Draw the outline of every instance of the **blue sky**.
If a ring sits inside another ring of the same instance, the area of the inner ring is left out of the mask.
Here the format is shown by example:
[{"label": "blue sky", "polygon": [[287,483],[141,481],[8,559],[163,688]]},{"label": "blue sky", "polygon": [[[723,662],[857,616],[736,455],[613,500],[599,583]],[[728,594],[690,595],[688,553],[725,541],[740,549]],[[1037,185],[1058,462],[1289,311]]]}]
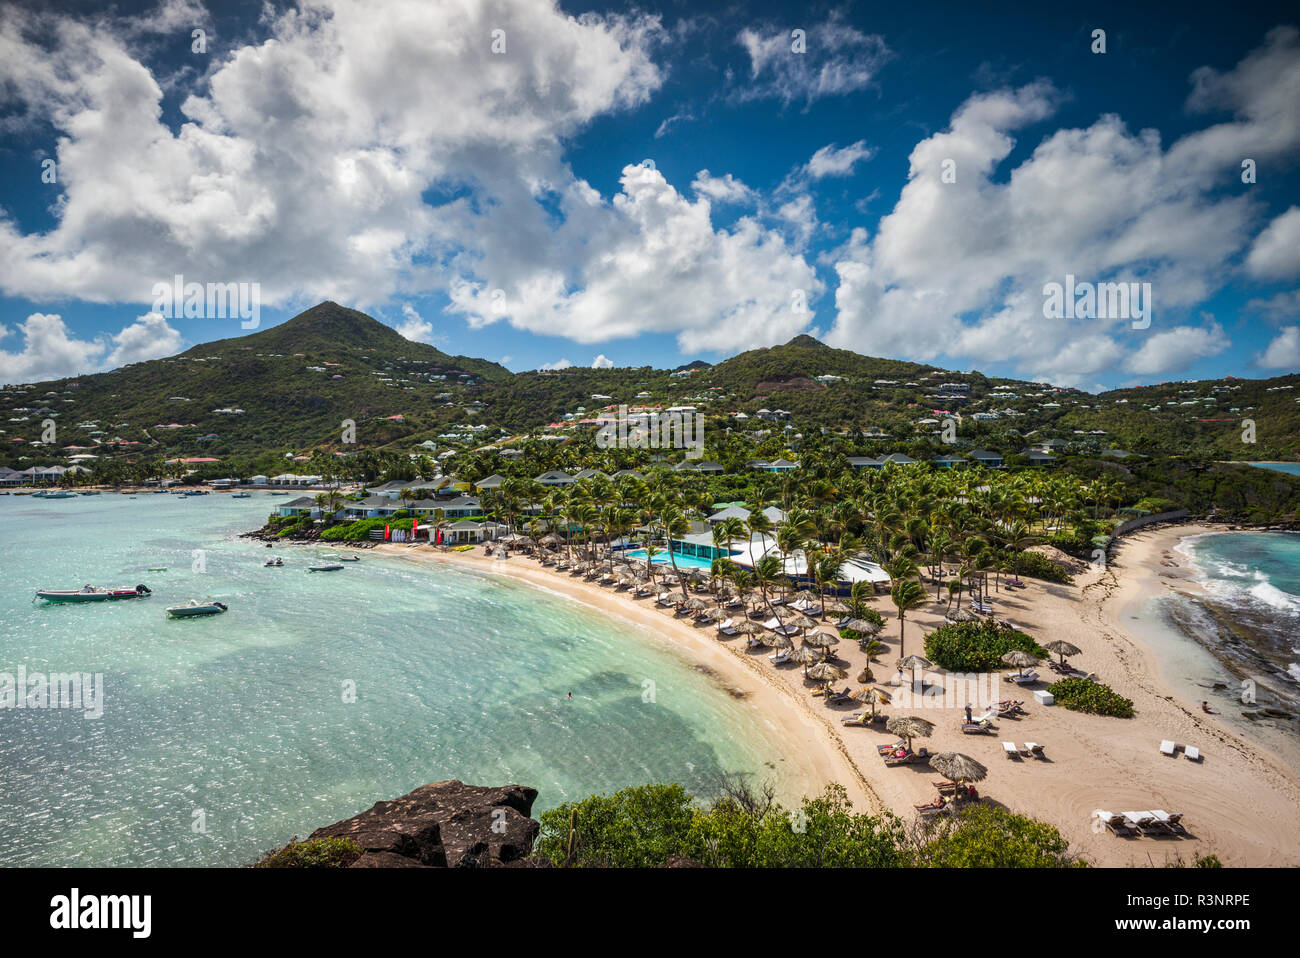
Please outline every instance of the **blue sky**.
[{"label": "blue sky", "polygon": [[[151,314],[157,281],[258,284],[263,328],[327,297],[365,310],[414,338],[523,369],[566,363],[669,366],[784,341],[803,331],[864,353],[1094,388],[1181,378],[1276,375],[1300,369],[1300,33],[1292,7],[1185,4],[1176,17],[1123,4],[1069,4],[1012,13],[992,4],[558,4],[537,0],[432,5],[414,0],[334,1],[311,7],[169,0],[161,4],[5,6],[0,17],[0,382],[84,373],[243,333],[238,318]],[[1043,286],[1070,275],[1082,282],[1149,282],[1152,310],[1146,327],[1128,317],[1045,318]],[[1255,182],[1242,182],[1242,161],[1254,161]]]}]

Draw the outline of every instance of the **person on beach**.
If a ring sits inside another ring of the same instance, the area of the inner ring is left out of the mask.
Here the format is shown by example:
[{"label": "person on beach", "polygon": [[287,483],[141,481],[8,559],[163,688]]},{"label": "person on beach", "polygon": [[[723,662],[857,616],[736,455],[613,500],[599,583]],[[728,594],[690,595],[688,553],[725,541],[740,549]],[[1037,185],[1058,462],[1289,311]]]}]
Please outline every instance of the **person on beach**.
[{"label": "person on beach", "polygon": [[1212,711],[1208,705],[1208,701],[1203,701],[1201,705],[1203,711],[1207,714],[1217,714],[1213,711]]},{"label": "person on beach", "polygon": [[973,724],[972,713],[972,707],[968,704],[965,706],[966,724]]}]

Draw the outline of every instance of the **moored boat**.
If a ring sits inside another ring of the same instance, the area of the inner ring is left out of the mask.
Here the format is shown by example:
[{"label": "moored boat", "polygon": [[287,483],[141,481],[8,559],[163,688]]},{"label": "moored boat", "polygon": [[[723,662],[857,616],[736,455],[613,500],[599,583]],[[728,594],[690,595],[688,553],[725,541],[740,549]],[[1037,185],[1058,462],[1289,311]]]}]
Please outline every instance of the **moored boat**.
[{"label": "moored boat", "polygon": [[96,587],[88,585],[79,590],[37,590],[36,598],[56,603],[68,603],[93,602],[123,599],[142,598],[151,595],[151,590],[141,583],[132,589]]},{"label": "moored boat", "polygon": [[343,569],[343,566],[338,564],[331,564],[329,565],[309,566],[308,571],[311,572],[324,572],[339,571]]},{"label": "moored boat", "polygon": [[282,567],[284,564],[282,558],[276,557],[266,561],[263,567]]},{"label": "moored boat", "polygon": [[166,608],[168,616],[175,618],[189,618],[224,613],[228,608],[225,604],[215,601],[202,602],[192,599],[186,605]]},{"label": "moored boat", "polygon": [[251,494],[247,492],[234,492],[231,497],[234,498],[251,498]]}]

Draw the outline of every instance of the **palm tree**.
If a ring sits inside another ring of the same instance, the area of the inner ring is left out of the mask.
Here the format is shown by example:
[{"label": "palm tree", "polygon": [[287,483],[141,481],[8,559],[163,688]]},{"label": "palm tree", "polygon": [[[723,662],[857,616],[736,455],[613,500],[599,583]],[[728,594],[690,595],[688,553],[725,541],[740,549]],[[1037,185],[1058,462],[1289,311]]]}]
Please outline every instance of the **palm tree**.
[{"label": "palm tree", "polygon": [[[666,550],[675,574],[679,572],[673,548],[673,540],[684,536],[688,533],[689,525],[684,514],[674,505],[670,505],[661,510],[659,518],[659,527],[666,541]],[[685,579],[678,574],[678,579],[684,598],[688,597]]]},{"label": "palm tree", "polygon": [[900,627],[900,657],[905,657],[904,627],[907,612],[920,608],[928,601],[928,593],[918,582],[912,579],[905,579],[894,582],[891,588],[890,595],[891,600],[897,610]]},{"label": "palm tree", "polygon": [[773,617],[777,614],[768,597],[768,588],[784,574],[780,562],[774,555],[766,554],[755,563],[753,569],[753,577],[761,592],[764,604],[767,606]]}]

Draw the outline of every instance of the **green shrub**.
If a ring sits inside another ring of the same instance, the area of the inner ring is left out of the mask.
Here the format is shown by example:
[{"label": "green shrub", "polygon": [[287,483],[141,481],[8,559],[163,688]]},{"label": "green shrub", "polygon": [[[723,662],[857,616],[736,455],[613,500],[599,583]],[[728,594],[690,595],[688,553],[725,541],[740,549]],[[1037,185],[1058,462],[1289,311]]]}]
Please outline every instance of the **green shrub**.
[{"label": "green shrub", "polygon": [[793,812],[742,787],[730,790],[708,807],[699,805],[679,784],[635,786],[609,796],[597,795],[541,813],[541,832],[533,853],[543,861],[578,867],[656,867],[677,856],[710,867],[762,868],[1002,867],[1058,867],[1078,864],[1069,854],[1067,844],[1055,827],[999,808],[976,806],[918,839],[900,818],[888,812],[878,816],[854,812],[842,786],[831,785],[818,797],[805,798]]},{"label": "green shrub", "polygon": [[1155,514],[1176,510],[1179,506],[1174,501],[1167,498],[1151,496],[1143,498],[1134,504],[1134,508],[1150,513]]},{"label": "green shrub", "polygon": [[936,834],[921,851],[921,864],[927,867],[952,868],[1032,868],[1077,867],[1082,864],[1068,853],[1068,843],[1054,826],[998,807],[981,803],[970,806],[955,817],[939,823]]},{"label": "green shrub", "polygon": [[1013,562],[1013,567],[1017,569],[1019,574],[1050,582],[1067,584],[1072,582],[1072,576],[1061,567],[1040,553],[1034,552],[1023,552]]},{"label": "green shrub", "polygon": [[1027,634],[1012,629],[1000,627],[988,619],[942,626],[929,634],[925,642],[925,656],[938,667],[954,672],[981,672],[995,670],[1003,666],[1002,656],[1013,650],[1021,650],[1040,658],[1048,657],[1048,652]]},{"label": "green shrub", "polygon": [[359,541],[368,540],[370,529],[383,529],[386,525],[394,529],[402,529],[410,532],[412,525],[412,519],[371,518],[358,520],[337,525],[325,530],[321,536],[322,540],[333,541]]},{"label": "green shrub", "polygon": [[339,837],[326,837],[301,842],[294,840],[282,848],[264,855],[254,866],[260,868],[343,868],[355,861],[364,851],[353,839]]},{"label": "green shrub", "polygon": [[1074,711],[1125,718],[1132,718],[1134,714],[1133,704],[1131,700],[1120,695],[1105,685],[1085,678],[1066,678],[1047,688],[1053,695],[1057,704]]}]

